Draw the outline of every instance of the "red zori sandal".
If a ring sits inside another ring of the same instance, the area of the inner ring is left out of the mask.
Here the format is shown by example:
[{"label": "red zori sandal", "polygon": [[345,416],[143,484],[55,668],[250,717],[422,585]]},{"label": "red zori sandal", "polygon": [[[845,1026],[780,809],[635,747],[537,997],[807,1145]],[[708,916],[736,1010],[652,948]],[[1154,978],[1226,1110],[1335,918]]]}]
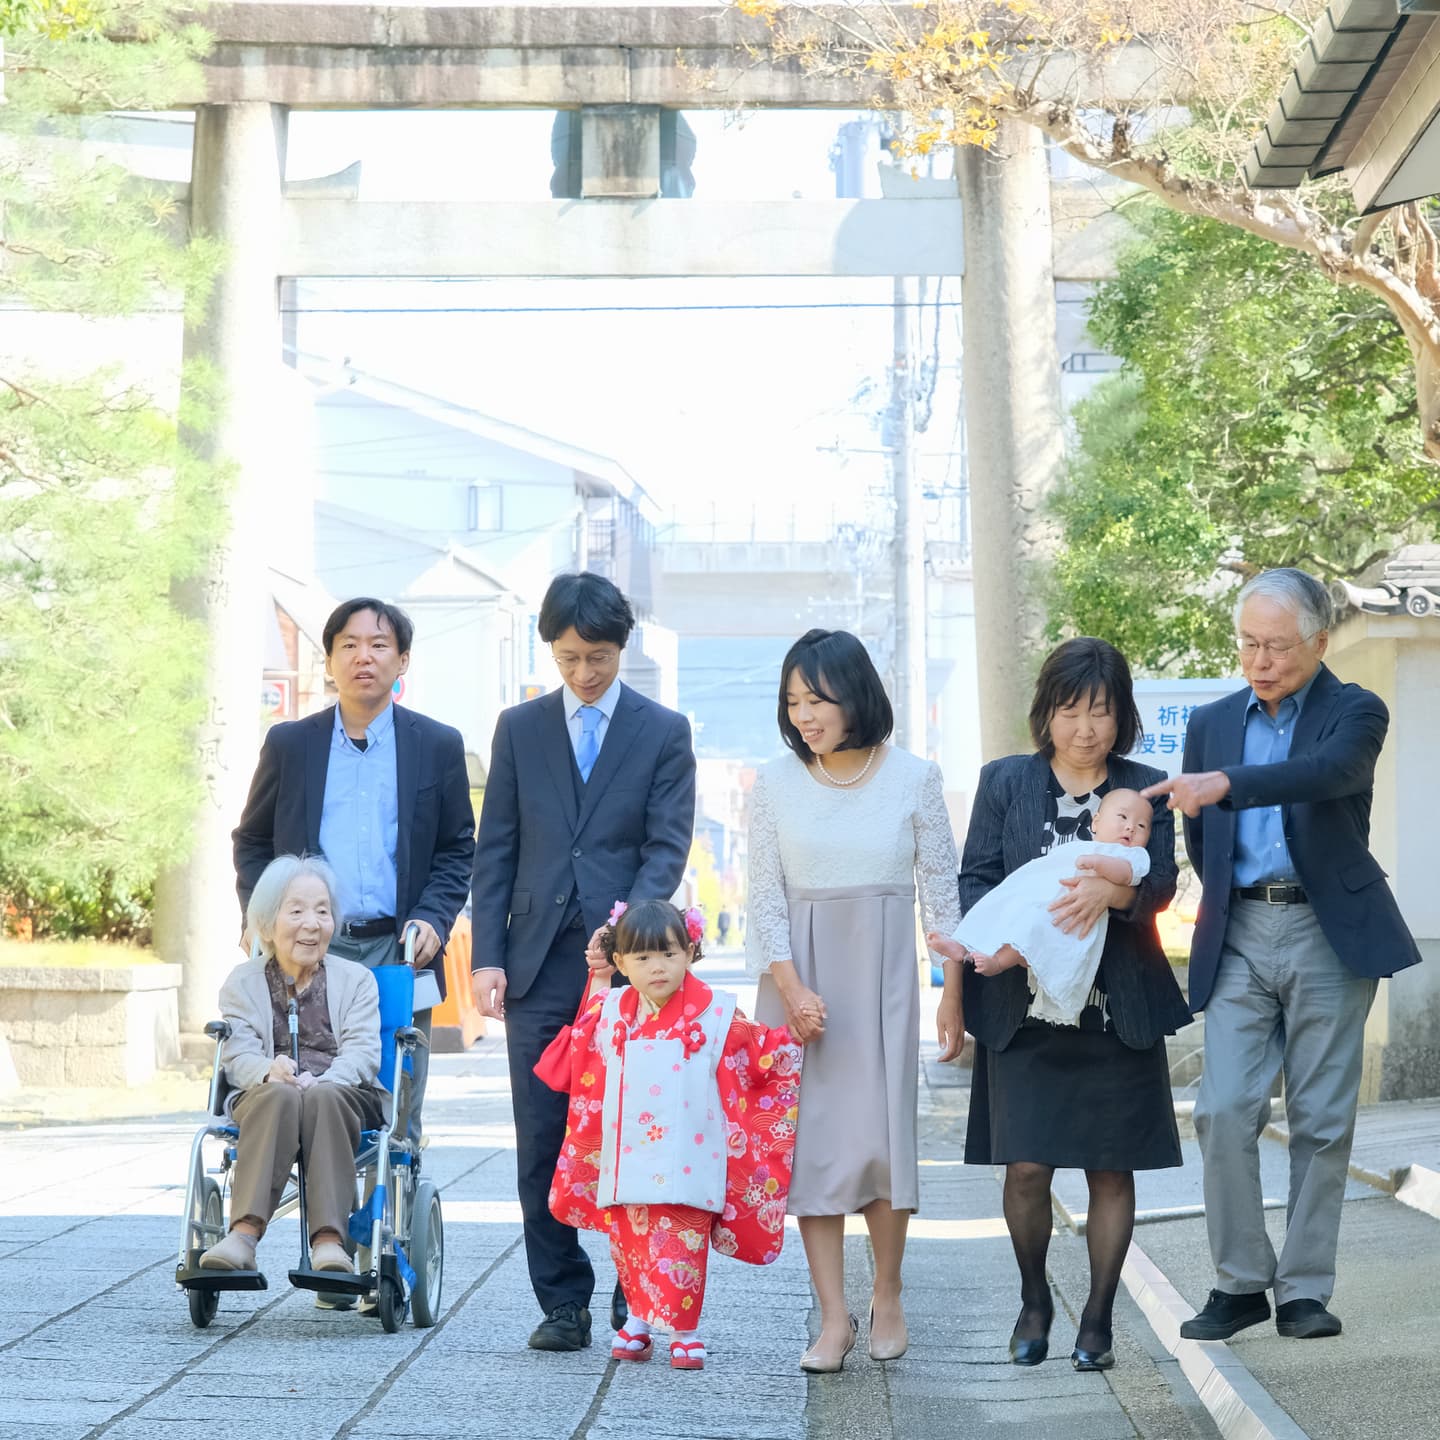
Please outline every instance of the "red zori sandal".
[{"label": "red zori sandal", "polygon": [[675,1369],[688,1370],[703,1370],[707,1353],[703,1342],[696,1340],[688,1343],[672,1341],[670,1347],[671,1367]]},{"label": "red zori sandal", "polygon": [[616,1333],[612,1344],[611,1355],[613,1359],[641,1362],[651,1360],[653,1353],[653,1340],[649,1333],[642,1336],[630,1334],[627,1330],[622,1329]]}]

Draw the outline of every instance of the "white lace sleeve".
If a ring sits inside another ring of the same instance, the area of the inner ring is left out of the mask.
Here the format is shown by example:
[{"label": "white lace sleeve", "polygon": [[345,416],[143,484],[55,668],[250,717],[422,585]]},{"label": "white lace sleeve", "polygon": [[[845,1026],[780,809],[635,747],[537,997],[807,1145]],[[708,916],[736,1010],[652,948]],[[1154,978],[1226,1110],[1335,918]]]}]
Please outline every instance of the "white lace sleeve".
[{"label": "white lace sleeve", "polygon": [[958,857],[953,833],[944,800],[943,781],[939,767],[932,763],[927,766],[914,819],[916,847],[916,883],[925,933],[952,934],[960,922],[958,886]]},{"label": "white lace sleeve", "polygon": [[762,771],[757,776],[752,790],[748,840],[747,922],[745,943],[747,971],[753,976],[761,976],[773,962],[791,959],[789,916],[773,795]]}]

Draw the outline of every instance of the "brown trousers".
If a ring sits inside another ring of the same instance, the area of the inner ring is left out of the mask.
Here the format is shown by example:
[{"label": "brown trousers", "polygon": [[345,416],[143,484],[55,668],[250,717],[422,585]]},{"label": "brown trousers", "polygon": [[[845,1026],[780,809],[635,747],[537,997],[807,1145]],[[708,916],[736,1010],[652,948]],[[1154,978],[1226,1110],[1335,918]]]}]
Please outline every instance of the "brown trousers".
[{"label": "brown trousers", "polygon": [[344,1235],[355,1198],[355,1154],[362,1129],[378,1127],[382,1118],[376,1095],[370,1088],[320,1082],[304,1090],[280,1081],[251,1086],[236,1099],[231,1110],[240,1131],[232,1185],[231,1225],[247,1217],[258,1223],[262,1234],[279,1203],[297,1155],[304,1167],[309,1238],[327,1228]]}]

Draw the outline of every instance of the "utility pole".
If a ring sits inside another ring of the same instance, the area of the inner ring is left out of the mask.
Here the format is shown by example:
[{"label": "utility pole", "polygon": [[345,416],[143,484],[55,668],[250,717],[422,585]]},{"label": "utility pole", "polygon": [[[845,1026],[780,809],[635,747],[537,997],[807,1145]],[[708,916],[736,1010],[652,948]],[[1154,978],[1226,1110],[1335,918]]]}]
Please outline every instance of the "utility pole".
[{"label": "utility pole", "polygon": [[895,739],[902,747],[923,758],[927,756],[926,591],[923,499],[918,471],[914,461],[914,386],[906,280],[895,276],[894,285],[891,399],[886,423],[895,511],[895,653],[897,726]]}]

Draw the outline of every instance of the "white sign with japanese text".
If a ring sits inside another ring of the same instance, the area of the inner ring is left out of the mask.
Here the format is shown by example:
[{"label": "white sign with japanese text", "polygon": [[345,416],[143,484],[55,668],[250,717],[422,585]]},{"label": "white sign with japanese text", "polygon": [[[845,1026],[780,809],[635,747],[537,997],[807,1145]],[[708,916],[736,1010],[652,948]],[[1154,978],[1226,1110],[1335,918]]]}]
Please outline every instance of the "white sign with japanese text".
[{"label": "white sign with japanese text", "polygon": [[1232,693],[1244,685],[1243,679],[1236,677],[1227,679],[1144,679],[1134,681],[1134,693],[1142,724],[1143,734],[1140,744],[1130,757],[1147,765],[1163,769],[1172,777],[1180,772],[1186,727],[1191,713],[1196,708]]}]

